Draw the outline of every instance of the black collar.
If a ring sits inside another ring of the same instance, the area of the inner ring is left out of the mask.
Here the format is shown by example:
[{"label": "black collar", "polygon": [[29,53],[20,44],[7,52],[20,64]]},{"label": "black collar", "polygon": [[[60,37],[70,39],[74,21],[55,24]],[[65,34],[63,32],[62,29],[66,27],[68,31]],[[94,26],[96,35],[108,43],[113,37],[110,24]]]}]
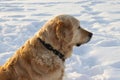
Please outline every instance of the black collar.
[{"label": "black collar", "polygon": [[65,61],[64,55],[60,52],[52,47],[50,44],[46,43],[42,40],[39,38],[37,38],[47,49],[51,51],[61,59],[63,60],[61,61]]}]

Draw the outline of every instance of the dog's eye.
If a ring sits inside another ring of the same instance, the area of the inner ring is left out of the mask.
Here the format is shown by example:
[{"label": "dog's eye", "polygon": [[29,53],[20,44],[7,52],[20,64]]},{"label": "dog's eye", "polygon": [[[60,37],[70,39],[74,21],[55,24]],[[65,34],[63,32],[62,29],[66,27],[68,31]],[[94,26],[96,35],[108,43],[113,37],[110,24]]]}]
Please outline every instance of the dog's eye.
[{"label": "dog's eye", "polygon": [[80,29],[80,26],[77,28]]}]

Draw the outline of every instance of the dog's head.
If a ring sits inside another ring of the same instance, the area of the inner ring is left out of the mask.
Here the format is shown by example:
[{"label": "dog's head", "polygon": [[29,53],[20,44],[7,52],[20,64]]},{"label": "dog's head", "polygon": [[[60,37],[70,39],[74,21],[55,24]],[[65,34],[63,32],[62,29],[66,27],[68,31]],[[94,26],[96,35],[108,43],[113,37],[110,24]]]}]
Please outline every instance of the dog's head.
[{"label": "dog's head", "polygon": [[53,47],[58,50],[60,50],[60,52],[65,53],[66,57],[69,57],[71,54],[73,46],[80,46],[80,45],[88,42],[88,40],[89,42],[92,36],[92,33],[84,29],[80,26],[80,24],[79,20],[78,20],[72,16],[68,15],[59,15],[55,17],[50,20],[41,28],[40,32],[38,32],[38,37],[39,37],[47,43],[49,43]]},{"label": "dog's head", "polygon": [[74,46],[74,45],[79,46],[82,44],[87,43],[89,40],[90,42],[91,36],[92,38],[92,33],[84,29],[80,26],[80,24],[79,20],[78,20],[72,16],[68,15],[60,15],[54,18],[54,21],[55,19],[57,23],[56,28],[56,34],[58,38],[59,39],[66,42],[67,43]]}]

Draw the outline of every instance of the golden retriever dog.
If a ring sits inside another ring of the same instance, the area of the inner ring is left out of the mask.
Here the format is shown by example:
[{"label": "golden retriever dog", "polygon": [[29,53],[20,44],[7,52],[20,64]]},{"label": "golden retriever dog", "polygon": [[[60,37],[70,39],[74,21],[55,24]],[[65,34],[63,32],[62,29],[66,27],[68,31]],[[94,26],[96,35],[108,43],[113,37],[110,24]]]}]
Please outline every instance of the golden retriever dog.
[{"label": "golden retriever dog", "polygon": [[58,15],[53,18],[46,23],[33,37],[26,41],[24,45],[18,49],[14,55],[2,66],[0,68],[0,80],[63,80],[64,72],[64,63],[66,59],[70,57],[72,52],[73,46],[79,46],[82,44],[86,43],[91,39],[92,35],[92,33],[87,31],[84,29],[80,27],[80,23],[79,20],[78,20],[72,16],[68,15]]}]

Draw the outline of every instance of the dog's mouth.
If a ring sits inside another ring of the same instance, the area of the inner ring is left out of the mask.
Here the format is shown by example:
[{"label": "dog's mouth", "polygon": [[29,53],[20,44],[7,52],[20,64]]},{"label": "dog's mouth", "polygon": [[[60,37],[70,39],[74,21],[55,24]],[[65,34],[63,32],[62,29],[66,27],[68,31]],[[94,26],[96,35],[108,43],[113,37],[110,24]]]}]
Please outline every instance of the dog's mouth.
[{"label": "dog's mouth", "polygon": [[91,39],[92,38],[88,38],[87,41],[86,41],[83,43],[77,43],[76,46],[78,47],[82,45],[83,44],[88,43]]},{"label": "dog's mouth", "polygon": [[82,45],[79,43],[75,45],[78,47]]}]

